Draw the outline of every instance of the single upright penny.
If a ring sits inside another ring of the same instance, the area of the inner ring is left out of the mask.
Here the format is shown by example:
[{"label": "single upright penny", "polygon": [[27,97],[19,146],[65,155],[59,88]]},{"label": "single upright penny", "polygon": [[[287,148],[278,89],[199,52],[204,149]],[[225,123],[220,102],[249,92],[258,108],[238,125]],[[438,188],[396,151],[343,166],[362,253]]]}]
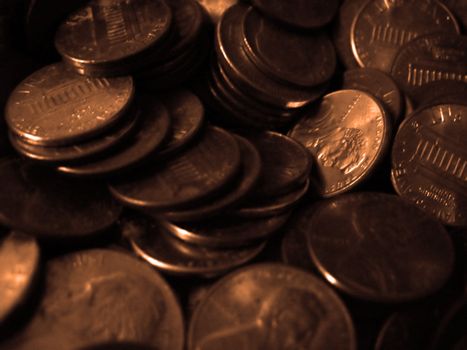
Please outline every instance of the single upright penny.
[{"label": "single upright penny", "polygon": [[42,68],[25,79],[13,90],[7,103],[5,111],[6,121],[11,131],[29,143],[47,146],[68,145],[77,141],[81,141],[104,131],[114,124],[126,111],[132,101],[134,90],[132,77],[106,78],[91,78],[78,75],[69,69],[62,63],[57,63]]},{"label": "single upright penny", "polygon": [[467,141],[466,137],[467,129],[467,104],[439,104],[416,111],[407,119],[403,122],[395,138],[392,151],[392,166],[391,179],[396,192],[445,224],[455,226],[467,226]]},{"label": "single upright penny", "polygon": [[387,147],[390,123],[382,106],[374,97],[362,91],[354,90],[340,90],[325,96],[322,101],[315,109],[308,112],[289,132],[290,136],[304,145],[311,153],[315,161],[315,171],[311,173],[319,194],[324,197],[329,197],[345,192],[354,187],[368,176],[384,154]]},{"label": "single upright penny", "polygon": [[308,220],[305,227],[309,250],[316,266],[329,283],[348,294],[361,299],[378,302],[403,302],[421,298],[433,293],[442,287],[449,278],[454,266],[454,249],[453,244],[447,232],[441,224],[410,203],[394,195],[378,193],[356,193],[337,197],[329,200],[318,208]]},{"label": "single upright penny", "polygon": [[303,271],[281,264],[256,264],[236,271],[224,277],[214,285],[196,308],[189,327],[188,342],[188,350],[235,349],[356,349],[355,333],[351,318],[343,303],[334,291],[314,276]]}]

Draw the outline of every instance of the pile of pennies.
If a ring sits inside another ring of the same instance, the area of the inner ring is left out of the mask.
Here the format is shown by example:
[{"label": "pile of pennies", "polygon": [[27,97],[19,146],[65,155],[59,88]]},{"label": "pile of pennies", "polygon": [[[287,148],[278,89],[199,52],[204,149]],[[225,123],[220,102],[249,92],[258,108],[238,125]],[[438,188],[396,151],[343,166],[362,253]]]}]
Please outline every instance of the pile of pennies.
[{"label": "pile of pennies", "polygon": [[8,0],[0,3],[0,106],[4,112],[0,136],[0,350],[85,350],[114,349],[203,350],[408,349],[467,349],[467,36],[467,2],[460,0],[72,0]]}]

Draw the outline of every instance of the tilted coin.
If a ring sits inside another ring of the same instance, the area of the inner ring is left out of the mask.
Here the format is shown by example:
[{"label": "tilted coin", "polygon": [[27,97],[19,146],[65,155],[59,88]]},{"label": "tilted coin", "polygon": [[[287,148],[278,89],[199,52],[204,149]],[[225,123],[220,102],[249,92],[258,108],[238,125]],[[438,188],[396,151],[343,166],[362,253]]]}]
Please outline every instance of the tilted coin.
[{"label": "tilted coin", "polygon": [[150,155],[161,146],[169,132],[170,126],[170,118],[167,109],[157,100],[151,96],[142,96],[139,104],[141,111],[140,120],[133,135],[126,139],[124,143],[101,157],[78,164],[59,166],[57,169],[61,172],[82,176],[110,174],[120,170],[134,166]]},{"label": "tilted coin", "polygon": [[450,81],[467,83],[467,38],[464,36],[439,33],[420,37],[410,42],[401,48],[394,61],[391,73],[395,80],[401,88],[409,97],[414,98],[414,102],[418,102],[417,96],[420,89],[429,88],[430,84],[440,81]]},{"label": "tilted coin", "polygon": [[80,141],[100,133],[112,126],[126,111],[132,100],[134,89],[132,77],[108,78],[91,78],[80,76],[70,70],[62,63],[57,63],[42,68],[31,75],[20,83],[11,94],[6,107],[5,113],[7,124],[11,131],[25,139],[28,143],[48,146],[65,145]]},{"label": "tilted coin", "polygon": [[31,291],[39,271],[39,265],[40,251],[39,246],[34,238],[25,234],[17,232],[12,232],[0,240],[0,301],[0,326],[12,314],[19,305],[23,304]]},{"label": "tilted coin", "polygon": [[419,298],[433,293],[442,287],[451,274],[454,263],[454,251],[452,241],[442,225],[411,204],[394,195],[378,193],[356,193],[337,197],[329,200],[318,208],[308,221],[306,232],[309,250],[315,264],[323,276],[333,285],[344,292],[361,299],[379,302],[402,302]]},{"label": "tilted coin", "polygon": [[214,285],[196,309],[189,326],[188,343],[188,350],[239,349],[356,349],[355,334],[352,321],[344,305],[335,292],[315,277],[303,271],[280,264],[257,264],[236,271],[226,276]]},{"label": "tilted coin", "polygon": [[186,205],[210,196],[218,192],[232,180],[240,168],[240,152],[238,144],[233,136],[226,131],[219,128],[210,126],[204,132],[196,144],[184,152],[164,162],[154,160],[152,164],[148,164],[144,172],[139,172],[130,176],[113,181],[110,185],[110,191],[117,199],[126,204],[132,206],[164,210],[169,210]]},{"label": "tilted coin", "polygon": [[290,0],[286,2],[279,0],[253,0],[252,2],[254,6],[269,16],[288,25],[300,28],[308,29],[320,27],[330,22],[337,10],[340,2],[337,0],[326,1],[314,0]]},{"label": "tilted coin", "polygon": [[95,235],[102,232],[112,226],[119,217],[122,207],[112,199],[104,185],[96,182],[84,181],[70,178],[32,164],[13,158],[3,158],[0,162],[0,178],[3,185],[0,191],[0,222],[5,225],[31,234],[40,238],[60,239],[70,241]]},{"label": "tilted coin", "polygon": [[391,179],[396,192],[445,224],[455,226],[467,226],[467,154],[466,150],[467,116],[467,104],[443,104],[425,108],[415,112],[403,122],[395,138],[392,151],[392,164]]},{"label": "tilted coin", "polygon": [[290,131],[289,135],[304,145],[312,155],[316,164],[312,175],[319,194],[324,197],[328,197],[342,193],[354,187],[367,177],[385,152],[387,147],[390,123],[383,108],[375,98],[364,92],[355,90],[342,90],[326,95],[316,109],[308,112]]},{"label": "tilted coin", "polygon": [[459,32],[459,28],[453,15],[444,5],[435,0],[413,0],[397,1],[376,0],[368,2],[360,11],[353,23],[351,31],[351,43],[354,56],[360,66],[365,67],[376,68],[385,72],[390,72],[395,57],[400,47],[417,37],[426,34],[441,31],[455,34]]},{"label": "tilted coin", "polygon": [[45,290],[38,309],[29,325],[6,345],[16,349],[73,349],[108,342],[133,342],[155,347],[162,350],[182,350],[184,342],[184,326],[180,306],[171,288],[158,273],[139,260],[125,253],[104,249],[91,249],[72,253],[50,260],[46,266]]},{"label": "tilted coin", "polygon": [[[329,80],[335,71],[336,65],[336,55],[330,39],[323,33],[303,33],[289,30],[282,26],[263,16],[252,7],[245,13],[242,25],[243,37],[243,45],[247,54],[256,67],[269,76],[285,83],[306,87],[316,86]],[[283,8],[291,8],[294,4],[278,2],[282,4]]]},{"label": "tilted coin", "polygon": [[132,247],[136,254],[160,270],[169,273],[177,275],[191,275],[208,277],[212,277],[223,273],[234,268],[244,264],[256,257],[263,249],[265,243],[261,243],[250,246],[239,248],[231,248],[217,249],[187,244],[166,231],[157,221],[149,217],[135,214],[131,216],[127,216],[122,219],[122,231],[124,236],[129,240]]}]

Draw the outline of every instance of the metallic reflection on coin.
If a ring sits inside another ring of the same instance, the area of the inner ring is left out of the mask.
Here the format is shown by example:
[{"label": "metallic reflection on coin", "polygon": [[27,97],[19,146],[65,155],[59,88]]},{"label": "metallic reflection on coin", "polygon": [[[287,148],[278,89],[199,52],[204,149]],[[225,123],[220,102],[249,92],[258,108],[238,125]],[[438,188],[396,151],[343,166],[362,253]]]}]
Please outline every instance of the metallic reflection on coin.
[{"label": "metallic reflection on coin", "polygon": [[38,273],[40,252],[39,247],[35,239],[27,235],[16,232],[12,232],[0,240],[0,326],[18,306],[24,302],[30,292]]},{"label": "metallic reflection on coin", "polygon": [[115,123],[124,113],[132,100],[134,89],[132,77],[106,78],[90,78],[80,76],[65,67],[63,63],[57,63],[42,68],[31,75],[21,82],[11,94],[7,104],[5,114],[7,123],[11,131],[33,144],[52,146],[53,145],[64,145],[85,139],[100,133]]},{"label": "metallic reflection on coin", "polygon": [[389,73],[395,57],[400,47],[417,37],[425,34],[442,31],[455,34],[459,32],[459,28],[453,15],[444,5],[435,0],[413,0],[397,1],[376,0],[368,2],[360,11],[353,23],[351,31],[351,43],[354,56],[361,67],[375,68]]},{"label": "metallic reflection on coin", "polygon": [[392,167],[391,178],[396,192],[445,224],[455,226],[467,226],[467,104],[442,104],[416,111],[412,116],[403,122],[395,138],[392,151]]},{"label": "metallic reflection on coin", "polygon": [[390,123],[381,105],[375,98],[364,92],[355,90],[341,90],[325,96],[319,106],[300,119],[288,134],[302,144],[311,152],[316,164],[313,178],[319,194],[324,197],[330,197],[345,192],[354,187],[367,177],[381,158],[387,148]]},{"label": "metallic reflection on coin", "polygon": [[188,350],[208,350],[267,349],[271,350],[296,349],[356,349],[355,335],[352,321],[344,305],[335,292],[315,277],[298,269],[278,264],[258,264],[238,270],[228,275],[215,284],[196,309],[189,327]]},{"label": "metallic reflection on coin", "polygon": [[237,0],[197,0],[208,14],[211,20],[215,24],[217,24],[224,13],[227,9],[237,3]]},{"label": "metallic reflection on coin", "polygon": [[376,302],[402,302],[422,298],[440,289],[446,282],[452,271],[454,263],[454,249],[451,239],[442,225],[411,204],[394,195],[378,193],[356,193],[337,197],[329,200],[318,208],[311,218],[307,220],[306,234],[309,248],[313,261],[323,276],[335,287],[355,297]]},{"label": "metallic reflection on coin", "polygon": [[46,349],[57,348],[65,350],[114,341],[142,343],[163,350],[183,350],[184,336],[182,312],[175,296],[169,286],[158,273],[139,260],[125,253],[102,249],[93,249],[80,251],[56,258],[48,262],[46,269],[45,291],[41,303],[30,324],[10,342],[12,349]]}]

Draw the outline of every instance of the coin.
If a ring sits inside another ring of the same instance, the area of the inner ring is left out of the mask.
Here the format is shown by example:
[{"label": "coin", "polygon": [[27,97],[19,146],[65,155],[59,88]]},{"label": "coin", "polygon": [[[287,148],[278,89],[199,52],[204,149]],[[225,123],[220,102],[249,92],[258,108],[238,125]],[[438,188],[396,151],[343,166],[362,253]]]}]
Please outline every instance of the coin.
[{"label": "coin", "polygon": [[259,179],[262,165],[261,159],[259,153],[251,143],[241,136],[235,135],[236,139],[239,144],[241,153],[241,162],[242,166],[241,173],[238,180],[226,192],[219,195],[219,197],[212,199],[206,203],[201,203],[194,206],[174,211],[160,213],[167,220],[178,222],[196,221],[208,218],[219,214],[235,206],[248,195]]},{"label": "coin", "polygon": [[292,26],[305,29],[320,27],[331,21],[339,6],[339,0],[322,1],[318,0],[292,0],[285,2],[278,0],[253,0],[252,2],[254,6],[269,16],[277,20]]},{"label": "coin", "polygon": [[411,92],[411,98],[417,106],[417,109],[438,104],[457,103],[461,104],[465,101],[465,97],[467,94],[467,82],[448,80],[440,80],[438,81],[434,81],[424,85]]},{"label": "coin", "polygon": [[303,271],[279,264],[257,264],[236,271],[226,276],[214,285],[196,309],[189,326],[188,349],[258,349],[356,349],[355,336],[352,321],[344,305],[335,292],[315,277]]},{"label": "coin", "polygon": [[96,79],[80,76],[66,68],[62,63],[56,63],[42,68],[28,77],[19,84],[11,94],[6,107],[5,114],[8,126],[12,132],[22,137],[29,143],[47,146],[66,145],[83,140],[100,133],[112,126],[125,112],[132,100],[134,89],[132,77],[108,78],[100,78]]},{"label": "coin", "polygon": [[169,210],[188,205],[205,198],[213,195],[227,185],[234,177],[240,168],[240,152],[239,147],[233,136],[226,131],[216,127],[207,127],[205,131],[196,144],[181,154],[164,162],[155,161],[146,167],[146,171],[133,174],[125,178],[114,180],[109,187],[111,192],[118,200],[127,205],[162,210]]},{"label": "coin", "polygon": [[462,0],[441,0],[441,2],[447,6],[453,13],[461,25],[463,33],[465,34],[467,29],[467,4]]},{"label": "coin", "polygon": [[467,83],[467,38],[459,35],[451,35],[440,33],[420,37],[403,46],[395,58],[391,73],[395,80],[404,92],[417,102],[418,91],[426,87],[428,89],[430,84],[439,81],[450,81]]},{"label": "coin", "polygon": [[49,348],[72,349],[113,341],[142,343],[163,350],[183,349],[184,338],[183,319],[179,304],[171,288],[158,273],[142,262],[126,253],[103,249],[90,249],[69,254],[50,260],[47,264],[44,296],[31,322],[25,330],[12,340],[13,347],[20,349]]},{"label": "coin", "polygon": [[29,233],[39,238],[72,241],[79,238],[84,238],[97,235],[112,226],[120,215],[121,207],[111,197],[104,186],[96,182],[83,181],[69,178],[38,166],[9,157],[0,160],[0,178],[3,185],[0,191],[0,221],[8,227]]},{"label": "coin", "polygon": [[141,108],[140,124],[136,126],[137,130],[130,137],[125,140],[124,144],[105,155],[96,159],[90,160],[80,164],[66,165],[59,166],[57,169],[62,172],[81,176],[111,174],[123,169],[127,169],[134,166],[144,160],[159,148],[168,135],[170,127],[170,118],[167,109],[156,99],[152,96],[141,96],[139,104]]},{"label": "coin", "polygon": [[455,226],[467,226],[467,155],[466,151],[467,105],[449,104],[442,104],[422,109],[415,112],[403,122],[395,138],[392,151],[392,164],[391,177],[394,188],[400,196],[413,202],[419,207],[445,224]]},{"label": "coin", "polygon": [[357,298],[379,302],[402,302],[421,298],[433,293],[443,286],[452,272],[454,261],[453,243],[442,225],[411,204],[393,195],[378,193],[355,193],[330,199],[316,210],[312,217],[307,220],[306,234],[309,250],[315,264],[328,282],[340,290]]},{"label": "coin", "polygon": [[40,248],[35,239],[30,236],[17,232],[11,232],[0,240],[0,300],[3,300],[0,304],[0,325],[2,325],[13,312],[17,309],[19,305],[23,304],[28,297],[35,282],[39,271]]},{"label": "coin", "polygon": [[320,104],[315,109],[308,112],[289,132],[289,136],[301,143],[309,150],[313,157],[316,170],[312,173],[315,186],[319,194],[324,197],[330,197],[347,191],[363,181],[370,173],[384,153],[387,147],[390,124],[384,111],[379,102],[375,98],[364,92],[355,90],[340,90],[325,96]]},{"label": "coin", "polygon": [[344,71],[342,89],[355,89],[367,92],[373,95],[379,99],[392,118],[393,125],[398,125],[402,118],[402,112],[404,105],[403,97],[401,91],[391,77],[384,73],[378,70],[369,68],[361,68]]},{"label": "coin", "polygon": [[352,24],[351,35],[351,43],[354,56],[361,67],[375,68],[386,72],[390,72],[395,57],[400,47],[421,35],[440,31],[452,33],[459,33],[459,28],[453,15],[443,4],[434,0],[414,0],[396,1],[377,0],[369,2],[362,8]]},{"label": "coin", "polygon": [[161,225],[153,219],[140,215],[126,216],[122,222],[122,227],[123,235],[129,239],[132,247],[137,255],[141,257],[152,265],[165,272],[178,275],[193,275],[211,277],[218,275],[248,262],[260,253],[264,246],[264,243],[254,245],[243,248],[231,249],[216,249],[199,246],[190,245],[174,237],[165,231]]},{"label": "coin", "polygon": [[[245,14],[242,22],[243,45],[248,56],[255,65],[267,75],[285,83],[306,87],[316,86],[329,80],[334,73],[336,66],[336,58],[333,46],[326,34],[318,32],[304,33],[289,30],[265,17],[251,7]],[[276,2],[282,4],[282,8],[291,9],[295,4]],[[312,12],[308,12],[307,19]]]}]

